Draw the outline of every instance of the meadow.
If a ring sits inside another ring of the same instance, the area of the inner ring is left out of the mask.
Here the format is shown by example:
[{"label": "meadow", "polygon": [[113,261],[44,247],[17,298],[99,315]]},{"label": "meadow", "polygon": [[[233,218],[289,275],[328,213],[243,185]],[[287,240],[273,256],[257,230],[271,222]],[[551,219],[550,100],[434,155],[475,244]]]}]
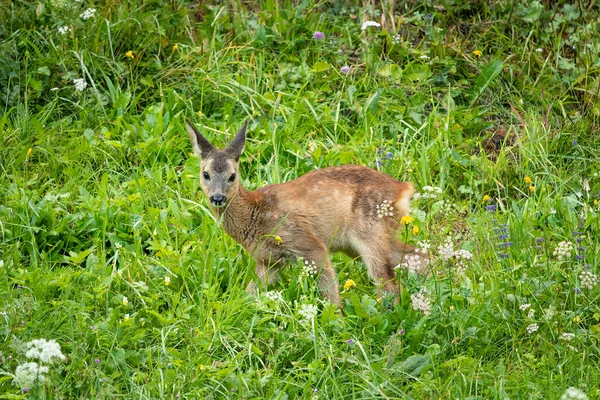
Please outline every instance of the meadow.
[{"label": "meadow", "polygon": [[[116,0],[14,0],[0,4],[0,399],[68,399],[329,398],[460,399],[600,399],[600,255],[600,4],[596,1],[524,1],[262,0],[258,1]],[[251,121],[239,171],[246,189],[288,181],[316,168],[345,164],[367,165],[417,187],[409,221],[400,236],[432,258],[430,275],[416,275],[408,263],[397,268],[402,291],[399,301],[380,297],[361,262],[340,254],[333,255],[343,304],[342,312],[320,298],[315,280],[300,263],[287,267],[280,282],[251,297],[244,290],[254,275],[254,260],[221,229],[199,187],[199,166],[184,128],[187,117],[215,144],[223,147],[246,120]]]}]

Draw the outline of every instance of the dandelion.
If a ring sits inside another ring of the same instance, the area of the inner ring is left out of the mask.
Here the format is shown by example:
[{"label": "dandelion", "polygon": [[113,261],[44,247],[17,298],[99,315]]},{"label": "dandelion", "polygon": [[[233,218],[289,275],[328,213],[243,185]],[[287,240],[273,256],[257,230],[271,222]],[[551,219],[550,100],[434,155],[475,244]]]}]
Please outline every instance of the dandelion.
[{"label": "dandelion", "polygon": [[400,223],[404,225],[407,225],[413,222],[414,220],[415,219],[407,215],[401,218]]},{"label": "dandelion", "polygon": [[562,260],[570,258],[572,253],[574,249],[573,243],[569,241],[561,241],[554,250],[553,255],[555,257],[560,261],[564,261]]},{"label": "dandelion", "polygon": [[416,225],[414,225],[412,230],[414,235],[417,235],[419,232],[419,227]]},{"label": "dandelion", "polygon": [[134,59],[134,55],[132,51],[130,50],[125,53],[125,57],[132,59]]},{"label": "dandelion", "polygon": [[536,324],[529,324],[526,329],[528,334],[530,334],[530,335],[535,332],[539,329],[539,326]]},{"label": "dandelion", "polygon": [[427,297],[427,292],[426,288],[422,288],[417,294],[412,294],[411,297],[412,306],[414,310],[422,312],[425,315],[429,315],[431,311],[431,301],[429,297]]},{"label": "dandelion", "polygon": [[389,200],[383,200],[382,204],[377,205],[376,208],[377,217],[380,219],[387,216],[393,216],[394,209]]},{"label": "dandelion", "polygon": [[528,189],[529,189],[530,192],[534,192],[535,191],[535,187],[532,185],[530,185]]},{"label": "dandelion", "polygon": [[96,9],[90,8],[89,8],[84,11],[84,12],[80,14],[80,18],[87,20],[94,17],[96,13]]},{"label": "dandelion", "polygon": [[302,318],[300,321],[301,324],[311,323],[317,314],[318,313],[318,309],[317,305],[309,304],[302,304],[298,312],[301,316]]},{"label": "dandelion", "polygon": [[63,35],[67,33],[70,29],[68,26],[62,26],[57,28],[59,29],[58,30],[59,34]]},{"label": "dandelion", "polygon": [[484,195],[483,198],[483,202],[487,202],[492,198],[488,195]]},{"label": "dandelion", "polygon": [[482,52],[479,50],[475,50],[471,53],[474,55],[478,57],[478,58],[482,56]]},{"label": "dandelion", "polygon": [[344,290],[346,290],[346,291],[355,286],[356,286],[355,281],[351,280],[353,279],[348,279],[344,284]]},{"label": "dandelion", "polygon": [[315,31],[313,34],[313,39],[317,40],[321,40],[325,38],[325,36],[323,32]]},{"label": "dandelion", "polygon": [[362,24],[361,29],[361,30],[365,30],[369,27],[380,27],[381,25],[380,23],[373,21],[366,21]]},{"label": "dandelion", "polygon": [[129,305],[128,304],[128,298],[125,296],[123,296],[122,300],[122,304],[125,306]]},{"label": "dandelion", "polygon": [[311,277],[317,276],[318,270],[315,262],[313,261],[304,260],[304,262],[302,268],[302,274]]},{"label": "dandelion", "polygon": [[587,400],[589,399],[587,395],[584,392],[577,388],[573,387],[569,387],[562,395],[559,400]]},{"label": "dandelion", "polygon": [[177,50],[178,48],[178,44],[174,44],[172,47],[172,50],[173,52]]},{"label": "dandelion", "polygon": [[169,285],[171,280],[169,276],[165,276],[164,279],[164,285],[167,286]]},{"label": "dandelion", "polygon": [[82,78],[76,78],[78,79],[74,79],[73,82],[77,91],[83,91],[85,90],[87,86],[87,82]]},{"label": "dandelion", "polygon": [[528,176],[525,176],[524,181],[526,184],[530,184],[532,183],[532,179]]},{"label": "dandelion", "polygon": [[583,271],[579,276],[580,282],[582,287],[589,289],[587,290],[592,290],[596,285],[598,280],[597,275],[594,274],[589,271]]}]

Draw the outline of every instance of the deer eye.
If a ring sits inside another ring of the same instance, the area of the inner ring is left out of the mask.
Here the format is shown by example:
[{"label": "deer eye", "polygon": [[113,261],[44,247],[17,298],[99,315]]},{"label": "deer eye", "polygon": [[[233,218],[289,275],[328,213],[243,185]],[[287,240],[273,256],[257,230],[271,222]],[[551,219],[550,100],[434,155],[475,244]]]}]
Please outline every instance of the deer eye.
[{"label": "deer eye", "polygon": [[208,181],[210,180],[210,177],[207,171],[204,171],[203,174],[204,179]]},{"label": "deer eye", "polygon": [[229,178],[229,182],[232,183],[234,182],[235,178],[235,173],[233,173]]}]

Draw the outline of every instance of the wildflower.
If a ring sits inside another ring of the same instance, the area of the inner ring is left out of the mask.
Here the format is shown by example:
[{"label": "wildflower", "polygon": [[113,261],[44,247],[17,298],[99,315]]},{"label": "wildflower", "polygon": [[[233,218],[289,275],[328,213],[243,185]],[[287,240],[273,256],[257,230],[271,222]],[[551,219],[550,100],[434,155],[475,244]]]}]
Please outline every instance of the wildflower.
[{"label": "wildflower", "polygon": [[174,44],[172,48],[172,50],[173,52],[177,50],[178,48],[178,44]]},{"label": "wildflower", "polygon": [[4,260],[0,260],[0,268],[4,267]]},{"label": "wildflower", "polygon": [[125,314],[124,317],[124,321],[126,322],[130,320],[130,314]]},{"label": "wildflower", "polygon": [[533,319],[535,316],[535,314],[536,310],[534,309],[530,309],[527,315],[528,320],[529,319]]},{"label": "wildflower", "polygon": [[578,316],[577,316],[573,318],[573,322],[578,323],[582,322],[581,321],[580,317]]},{"label": "wildflower", "polygon": [[311,276],[313,277],[317,275],[318,271],[317,266],[316,268],[316,263],[313,261],[304,260],[304,263],[302,267],[303,273],[304,275]]},{"label": "wildflower", "polygon": [[281,245],[282,241],[282,238],[280,236],[276,235],[275,234],[274,238],[277,244],[277,245]]},{"label": "wildflower", "polygon": [[521,304],[519,307],[521,311],[522,310],[524,311],[528,309],[531,305],[532,304],[526,303],[525,304]]},{"label": "wildflower", "polygon": [[45,375],[50,369],[46,366],[41,366],[34,362],[31,362],[19,365],[16,369],[15,375],[17,383],[21,386],[24,392],[28,392],[30,387],[34,385],[37,382],[42,382],[47,379]]},{"label": "wildflower", "polygon": [[282,295],[282,293],[278,291],[269,291],[265,293],[265,294],[268,299],[274,302],[282,302],[284,301]]},{"label": "wildflower", "polygon": [[302,304],[299,311],[297,312],[303,317],[300,321],[301,324],[311,323],[313,319],[314,319],[318,312],[318,308],[317,305],[309,304]]},{"label": "wildflower", "polygon": [[431,302],[430,298],[426,296],[427,292],[426,288],[422,288],[417,294],[412,294],[411,297],[412,305],[413,309],[417,311],[421,311],[425,315],[429,315],[431,311]]},{"label": "wildflower", "polygon": [[455,251],[453,255],[453,259],[454,258],[456,262],[457,268],[460,272],[464,272],[466,269],[466,264],[472,259],[473,255],[470,251],[466,250],[458,249],[460,250]]},{"label": "wildflower", "polygon": [[419,232],[419,227],[416,225],[413,226],[413,230],[412,230],[414,235],[417,235]]},{"label": "wildflower", "polygon": [[401,218],[400,223],[404,225],[407,225],[413,222],[414,220],[415,219],[407,215]]},{"label": "wildflower", "polygon": [[570,341],[574,339],[576,334],[570,333],[565,332],[560,335],[559,339],[566,341]]},{"label": "wildflower", "polygon": [[498,207],[494,204],[490,205],[487,205],[486,207],[486,211],[488,211],[495,212],[497,208]]},{"label": "wildflower", "polygon": [[528,176],[525,176],[524,181],[526,184],[530,184],[532,183],[532,179]]},{"label": "wildflower", "polygon": [[542,48],[536,48],[535,51],[540,53],[544,51],[543,50]]},{"label": "wildflower", "polygon": [[340,68],[340,72],[344,74],[348,74],[350,70],[350,67],[346,65]]},{"label": "wildflower", "polygon": [[324,33],[323,32],[315,31],[313,34],[313,39],[318,40],[324,39],[325,37]]},{"label": "wildflower", "polygon": [[94,325],[93,325],[89,328],[93,331],[96,329]]},{"label": "wildflower", "polygon": [[366,21],[362,24],[361,29],[361,30],[365,30],[369,27],[380,27],[381,25],[380,23],[373,21]]},{"label": "wildflower", "polygon": [[593,202],[594,206],[598,206],[599,204],[599,200],[595,199]]},{"label": "wildflower", "polygon": [[479,50],[475,50],[471,53],[474,55],[478,57],[481,57],[482,56],[482,52]]},{"label": "wildflower", "polygon": [[487,202],[492,198],[488,195],[484,195],[483,198],[483,202]]},{"label": "wildflower", "polygon": [[543,318],[548,321],[552,319],[555,314],[556,311],[554,307],[552,305],[543,311]]},{"label": "wildflower", "polygon": [[66,34],[70,29],[68,26],[60,26],[62,27],[58,27],[58,32],[62,35]]},{"label": "wildflower", "polygon": [[124,295],[122,299],[122,303],[124,306],[128,305],[128,298],[125,296]]},{"label": "wildflower", "polygon": [[132,59],[134,59],[134,55],[132,51],[130,50],[125,53],[125,57]]},{"label": "wildflower", "polygon": [[346,342],[347,345],[349,345],[353,344],[354,340],[353,342],[353,339],[348,339]]},{"label": "wildflower", "polygon": [[99,364],[101,360],[99,358],[95,358],[95,360],[94,360],[96,364]]},{"label": "wildflower", "polygon": [[4,310],[2,313],[3,317],[5,317],[6,319],[7,315],[7,312]]},{"label": "wildflower", "polygon": [[380,219],[386,216],[391,216],[395,215],[393,213],[394,209],[389,200],[383,200],[382,204],[377,205],[376,208],[377,217]]},{"label": "wildflower", "polygon": [[122,248],[122,244],[118,242],[115,244],[115,248],[117,249],[121,249]]},{"label": "wildflower", "polygon": [[405,334],[405,330],[404,329],[400,329],[399,333],[400,335],[404,335]]},{"label": "wildflower", "polygon": [[589,289],[587,290],[592,290],[596,285],[598,280],[597,275],[594,274],[588,271],[583,271],[579,276],[580,282],[582,287]]},{"label": "wildflower", "polygon": [[169,285],[171,280],[169,276],[165,276],[164,279],[164,285],[167,286]]},{"label": "wildflower", "polygon": [[562,395],[559,400],[587,400],[589,399],[587,395],[582,391],[581,390],[574,387],[569,387]]},{"label": "wildflower", "polygon": [[530,192],[534,192],[535,191],[535,187],[532,185],[530,185],[528,189],[529,189]]},{"label": "wildflower", "polygon": [[536,324],[529,324],[526,329],[528,334],[530,334],[530,335],[535,332],[539,329],[539,326]]},{"label": "wildflower", "polygon": [[77,91],[81,91],[85,90],[87,86],[87,82],[82,78],[76,78],[78,79],[74,79],[73,82],[75,84],[75,88]]},{"label": "wildflower", "polygon": [[355,286],[356,286],[355,281],[351,280],[353,279],[348,279],[344,284],[344,290],[346,290],[346,291]]},{"label": "wildflower", "polygon": [[30,342],[26,343],[28,350],[25,354],[27,358],[36,358],[45,363],[52,363],[55,359],[64,360],[65,356],[61,353],[60,344],[53,340],[48,341],[45,339],[37,339]]},{"label": "wildflower", "polygon": [[94,17],[97,9],[89,8],[84,11],[84,12],[80,14],[80,18],[87,20]]},{"label": "wildflower", "polygon": [[573,243],[569,241],[561,241],[558,245],[553,253],[554,258],[555,256],[559,261],[563,261],[563,259],[567,259],[571,257],[571,254],[574,249]]},{"label": "wildflower", "polygon": [[440,246],[439,246],[438,250],[439,256],[443,259],[441,260],[446,260],[446,261],[450,259],[454,256],[454,251],[453,247],[454,245],[451,237],[447,236],[445,243]]}]

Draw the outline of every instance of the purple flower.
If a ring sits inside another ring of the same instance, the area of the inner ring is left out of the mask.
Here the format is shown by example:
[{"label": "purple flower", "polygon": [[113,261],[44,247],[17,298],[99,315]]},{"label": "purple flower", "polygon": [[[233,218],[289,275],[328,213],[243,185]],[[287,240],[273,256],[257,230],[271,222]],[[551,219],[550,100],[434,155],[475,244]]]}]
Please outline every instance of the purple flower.
[{"label": "purple flower", "polygon": [[543,243],[544,239],[540,237],[541,238],[536,238],[536,243],[540,244]]},{"label": "purple flower", "polygon": [[574,139],[573,142],[573,146],[577,146],[578,144],[576,139]]},{"label": "purple flower", "polygon": [[313,34],[313,39],[318,40],[324,39],[325,37],[324,33],[323,32],[315,31]]},{"label": "purple flower", "polygon": [[346,341],[347,345],[351,345],[353,343],[353,339],[349,339]]},{"label": "purple flower", "polygon": [[29,393],[30,389],[29,387],[26,387],[22,389],[22,392],[25,393]]},{"label": "purple flower", "polygon": [[95,330],[95,326],[93,325],[89,328],[93,331]]},{"label": "purple flower", "polygon": [[96,364],[99,364],[101,360],[98,358],[97,358],[94,360]]},{"label": "purple flower", "polygon": [[496,211],[496,207],[497,208],[495,204],[491,204],[493,205],[487,205],[486,208],[487,211]]},{"label": "purple flower", "polygon": [[3,311],[2,315],[4,316],[2,317],[7,317],[7,312],[5,311]]},{"label": "purple flower", "polygon": [[340,72],[344,74],[348,74],[350,70],[350,67],[346,65],[341,67]]},{"label": "purple flower", "polygon": [[313,391],[313,393],[316,393],[314,394],[318,393],[319,389],[317,388],[316,387]]},{"label": "purple flower", "polygon": [[236,391],[235,387],[234,389],[233,387],[231,390],[232,393],[235,393]]},{"label": "purple flower", "polygon": [[399,332],[400,335],[404,335],[405,334],[405,330],[403,329],[402,328]]}]

